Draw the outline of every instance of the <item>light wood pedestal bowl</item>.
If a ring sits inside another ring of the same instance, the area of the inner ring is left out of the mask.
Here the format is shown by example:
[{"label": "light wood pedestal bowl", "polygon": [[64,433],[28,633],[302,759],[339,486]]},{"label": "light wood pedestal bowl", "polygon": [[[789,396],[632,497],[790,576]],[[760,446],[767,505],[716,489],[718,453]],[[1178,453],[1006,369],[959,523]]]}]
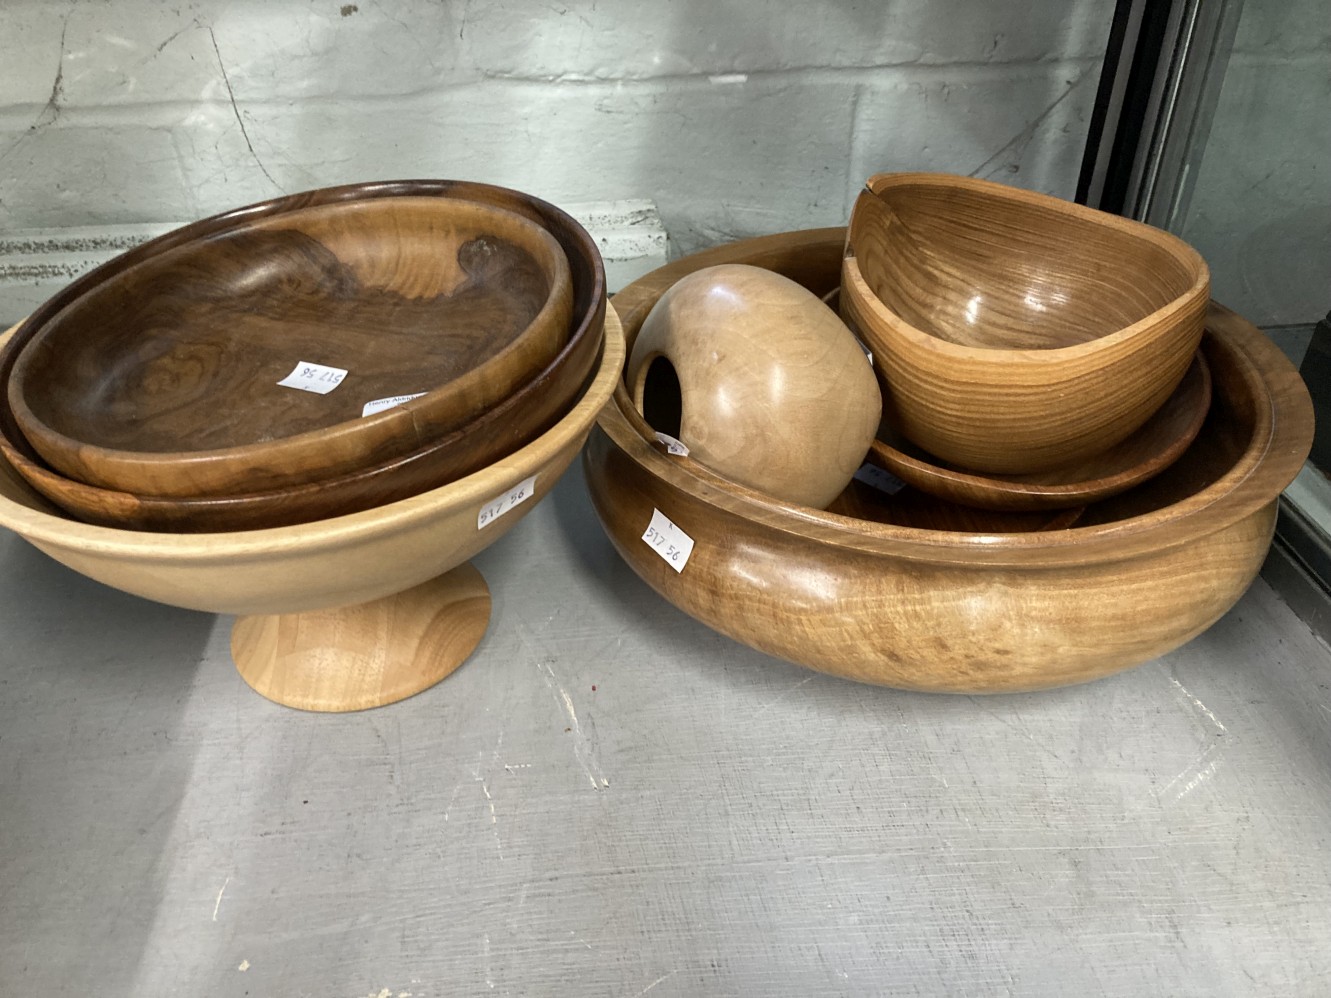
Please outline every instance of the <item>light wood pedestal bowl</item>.
[{"label": "light wood pedestal bowl", "polygon": [[[588,442],[583,461],[595,509],[615,548],[644,580],[683,612],[756,649],[833,675],[914,690],[973,693],[1033,690],[1092,680],[1152,659],[1205,630],[1234,604],[1257,574],[1271,541],[1279,493],[1300,469],[1312,441],[1312,410],[1306,389],[1288,360],[1256,328],[1225,308],[1211,306],[1203,347],[1213,378],[1212,410],[1192,447],[1162,475],[1109,500],[1091,504],[1072,528],[1021,534],[946,531],[877,523],[778,502],[696,475],[633,428],[625,414],[632,405],[622,384]],[[749,240],[679,260],[623,290],[616,298],[629,345],[660,291],[691,269],[723,262],[760,262],[822,294],[836,284],[843,230],[828,229]],[[677,573],[641,539],[656,509],[695,541],[688,563]]]},{"label": "light wood pedestal bowl", "polygon": [[604,346],[597,376],[588,390],[552,429],[500,461],[453,483],[398,502],[346,516],[283,528],[211,534],[144,533],[83,524],[62,514],[27,486],[7,464],[0,463],[0,523],[65,565],[93,579],[135,595],[188,609],[241,615],[232,633],[232,653],[242,677],[263,696],[296,708],[329,711],[356,710],[400,700],[439,682],[464,661],[486,631],[490,600],[484,580],[466,561],[505,534],[548,493],[576,455],[620,375],[625,350],[617,318],[607,309]]}]

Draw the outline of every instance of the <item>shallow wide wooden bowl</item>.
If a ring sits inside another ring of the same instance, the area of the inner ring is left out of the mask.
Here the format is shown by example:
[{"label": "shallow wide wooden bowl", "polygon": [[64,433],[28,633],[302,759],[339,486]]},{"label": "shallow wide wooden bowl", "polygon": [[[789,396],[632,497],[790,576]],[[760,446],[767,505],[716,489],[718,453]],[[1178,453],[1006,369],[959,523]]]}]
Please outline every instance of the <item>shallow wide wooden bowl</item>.
[{"label": "shallow wide wooden bowl", "polygon": [[866,341],[891,391],[884,402],[906,438],[949,463],[983,472],[1021,474],[1051,469],[1100,453],[1130,435],[1165,402],[1185,374],[1200,340],[1209,292],[1209,271],[1198,253],[1176,237],[1140,223],[1047,196],[978,179],[907,172],[872,177],[854,205],[848,237],[840,302],[843,313]]},{"label": "shallow wide wooden bowl", "polygon": [[724,265],[695,272],[677,282],[658,301],[644,323],[624,375],[636,407],[653,426],[684,442],[692,457],[736,482],[789,501],[823,509],[843,490],[862,463],[879,424],[882,396],[859,344],[833,311],[801,285],[769,270],[745,265]]},{"label": "shallow wide wooden bowl", "polygon": [[[546,368],[568,340],[573,311],[569,263],[558,241],[536,220],[484,201],[406,184],[310,192],[202,220],[132,250],[75,282],[33,313],[16,336],[7,399],[25,438],[52,467],[68,477],[98,486],[157,496],[211,496],[271,490],[343,474],[417,449],[486,412]],[[280,385],[295,368],[309,363],[347,371],[326,395]],[[363,417],[363,406],[378,399],[420,395],[392,409]]]},{"label": "shallow wide wooden bowl", "polygon": [[[578,451],[623,370],[624,349],[618,321],[606,315],[604,347],[596,378],[586,392],[555,426],[521,449],[465,478],[417,496],[347,516],[281,528],[211,534],[151,533],[108,528],[77,522],[50,505],[4,463],[0,463],[0,523],[73,570],[115,588],[164,603],[208,612],[273,615],[367,603],[417,586],[461,564],[504,534],[549,491]],[[531,479],[526,498],[494,517],[495,504]]]},{"label": "shallow wide wooden bowl", "polygon": [[[468,199],[492,197],[509,210],[532,210],[534,219],[557,238],[571,266],[575,321],[567,342],[547,367],[499,403],[458,429],[438,437],[417,450],[314,483],[248,494],[205,497],[148,496],[101,488],[67,478],[47,466],[27,444],[10,415],[6,399],[0,393],[0,454],[37,490],[62,509],[88,523],[135,529],[193,533],[258,529],[304,523],[365,510],[427,491],[469,474],[529,443],[556,423],[582,394],[596,373],[606,309],[604,270],[595,242],[585,229],[560,209],[535,199],[517,202],[515,192],[479,185],[452,185],[464,187]],[[6,383],[15,352],[0,352],[0,384]]]},{"label": "shallow wide wooden bowl", "polygon": [[[635,571],[669,601],[700,621],[758,650],[839,676],[909,689],[971,693],[1029,690],[1091,680],[1156,657],[1204,630],[1234,604],[1255,576],[1270,544],[1280,490],[1296,475],[1312,443],[1310,398],[1293,367],[1260,332],[1230,311],[1214,306],[1204,347],[1213,378],[1213,402],[1206,423],[1184,456],[1160,476],[1115,498],[1091,505],[1072,529],[1024,533],[941,531],[882,524],[770,501],[700,477],[646,440],[624,414],[631,406],[622,385],[589,441],[583,459],[594,506],[613,544]],[[821,293],[835,285],[840,230],[830,229],[750,240],[680,260],[617,295],[629,341],[660,291],[692,268],[726,261],[761,262]],[[657,509],[696,542],[686,566],[678,574],[640,539]]]},{"label": "shallow wide wooden bowl", "polygon": [[948,501],[987,510],[1028,511],[1066,508],[1108,498],[1135,486],[1164,471],[1186,451],[1203,425],[1211,401],[1211,377],[1204,357],[1199,353],[1182,381],[1164,405],[1133,434],[1100,454],[1045,472],[1022,475],[988,475],[949,466],[897,436],[890,424],[883,428],[869,450],[869,461],[922,491]]}]

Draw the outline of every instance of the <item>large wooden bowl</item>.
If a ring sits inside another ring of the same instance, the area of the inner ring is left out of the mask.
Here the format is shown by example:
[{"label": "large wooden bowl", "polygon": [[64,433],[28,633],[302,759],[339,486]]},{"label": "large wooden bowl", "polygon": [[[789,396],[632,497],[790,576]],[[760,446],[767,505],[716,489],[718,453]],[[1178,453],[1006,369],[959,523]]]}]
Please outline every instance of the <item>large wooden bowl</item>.
[{"label": "large wooden bowl", "polygon": [[[632,406],[622,384],[588,443],[583,460],[595,509],[614,545],[634,570],[669,601],[708,625],[756,649],[828,673],[901,688],[969,693],[1029,690],[1091,680],[1151,659],[1199,634],[1234,604],[1258,572],[1271,538],[1279,493],[1298,471],[1311,445],[1312,415],[1307,391],[1289,362],[1259,331],[1230,311],[1212,306],[1204,348],[1213,378],[1213,403],[1203,430],[1179,462],[1146,484],[1089,508],[1071,529],[1019,534],[929,530],[871,522],[771,501],[696,476],[637,432],[624,414]],[[675,262],[617,295],[629,343],[657,294],[689,269],[718,262],[761,262],[821,293],[835,285],[843,231],[830,229],[746,241]],[[678,574],[641,539],[657,510],[695,541],[690,559]]]},{"label": "large wooden bowl", "polygon": [[1176,237],[1143,224],[1047,196],[972,178],[906,172],[872,177],[854,205],[847,245],[841,296],[842,312],[867,342],[891,391],[884,401],[901,433],[925,450],[961,468],[1019,475],[1054,468],[1100,453],[1130,435],[1164,403],[1184,376],[1201,337],[1209,290],[1209,271],[1198,253]]},{"label": "large wooden bowl", "polygon": [[[571,267],[574,319],[567,343],[545,368],[503,400],[460,427],[407,454],[376,461],[367,467],[312,483],[241,495],[189,497],[151,496],[100,488],[65,477],[52,469],[29,446],[13,420],[4,395],[0,392],[0,454],[37,490],[62,509],[83,521],[108,526],[171,532],[208,532],[257,529],[303,523],[365,510],[427,491],[469,474],[528,443],[550,428],[573,404],[596,374],[606,307],[604,270],[594,239],[570,216],[552,205],[498,187],[432,181],[473,200],[488,199],[510,211],[525,213],[557,238]],[[7,383],[16,351],[0,352],[0,384]]]},{"label": "large wooden bowl", "polygon": [[[418,449],[499,403],[545,368],[567,342],[573,311],[569,263],[558,241],[538,222],[494,204],[407,185],[367,185],[354,197],[344,188],[297,195],[203,220],[129,251],[63,290],[26,320],[12,347],[17,353],[7,391],[13,415],[27,440],[54,469],[92,485],[158,496],[226,495],[270,490],[346,473]],[[315,381],[327,394],[280,385],[295,369],[317,364],[347,372]],[[378,414],[362,415],[366,403],[407,394],[420,396]]]},{"label": "large wooden bowl", "polygon": [[[298,526],[217,534],[148,533],[107,528],[74,521],[48,504],[4,463],[0,463],[0,523],[73,570],[118,589],[172,605],[213,612],[244,614],[233,633],[233,652],[242,675],[262,693],[284,703],[312,709],[355,709],[399,699],[437,682],[465,659],[483,632],[489,609],[485,585],[462,563],[503,535],[550,490],[577,452],[621,373],[625,350],[617,318],[607,312],[601,362],[594,383],[554,427],[529,444],[480,471],[441,488],[372,510]],[[462,599],[436,576],[462,572]],[[466,614],[463,641],[449,609],[457,603]]]}]

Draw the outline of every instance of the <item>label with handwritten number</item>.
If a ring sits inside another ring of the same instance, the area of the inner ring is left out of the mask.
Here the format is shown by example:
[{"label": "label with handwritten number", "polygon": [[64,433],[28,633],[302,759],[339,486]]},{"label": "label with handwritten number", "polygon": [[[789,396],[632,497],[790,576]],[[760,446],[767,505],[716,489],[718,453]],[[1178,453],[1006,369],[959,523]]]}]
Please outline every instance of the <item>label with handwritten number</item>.
[{"label": "label with handwritten number", "polygon": [[295,367],[290,374],[276,384],[280,386],[288,387],[323,395],[328,393],[337,387],[347,375],[347,370],[301,361]]},{"label": "label with handwritten number", "polygon": [[531,497],[534,493],[537,476],[533,475],[510,489],[481,508],[477,520],[477,530],[483,529],[505,514]]},{"label": "label with handwritten number", "polygon": [[905,483],[889,472],[874,465],[866,463],[852,476],[857,480],[889,495],[894,495],[905,487]]},{"label": "label with handwritten number", "polygon": [[670,435],[655,430],[655,436],[658,441],[665,445],[668,453],[672,455],[683,456],[688,456],[689,449],[684,443]]},{"label": "label with handwritten number", "polygon": [[642,538],[666,563],[678,573],[682,572],[690,557],[694,547],[694,540],[655,507],[651,520]]},{"label": "label with handwritten number", "polygon": [[362,411],[362,417],[364,417],[393,408],[406,402],[422,396],[425,392],[395,396],[373,400],[364,404]]}]

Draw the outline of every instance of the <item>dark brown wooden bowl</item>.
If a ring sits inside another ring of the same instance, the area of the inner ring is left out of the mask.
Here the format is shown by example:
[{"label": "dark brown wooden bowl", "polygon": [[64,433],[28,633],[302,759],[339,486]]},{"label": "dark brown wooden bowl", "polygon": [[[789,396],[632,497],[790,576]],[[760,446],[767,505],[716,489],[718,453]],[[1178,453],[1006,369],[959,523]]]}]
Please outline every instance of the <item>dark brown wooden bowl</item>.
[{"label": "dark brown wooden bowl", "polygon": [[[1091,680],[1156,657],[1201,632],[1231,607],[1255,577],[1269,548],[1280,493],[1301,467],[1313,439],[1309,394],[1292,366],[1259,330],[1221,306],[1211,305],[1202,346],[1213,377],[1213,401],[1202,429],[1182,457],[1163,473],[1117,496],[1089,505],[1071,529],[1014,532],[921,529],[784,504],[700,475],[644,437],[628,418],[633,405],[622,384],[584,450],[584,467],[596,512],[616,549],[639,575],[668,601],[704,623],[760,651],[846,678],[913,689],[970,693],[1029,690]],[[829,229],[748,240],[677,261],[621,291],[616,300],[629,346],[660,291],[691,270],[729,261],[775,268],[821,295],[835,284],[844,230]],[[658,513],[694,541],[686,565],[668,564],[642,537]]]},{"label": "dark brown wooden bowl", "polygon": [[[0,392],[0,449],[32,486],[61,508],[89,522],[135,529],[189,533],[256,529],[304,523],[366,510],[433,489],[481,469],[492,460],[522,448],[550,428],[581,396],[596,371],[606,314],[606,289],[603,264],[594,240],[571,216],[547,202],[494,186],[450,181],[412,181],[412,190],[429,189],[494,204],[525,215],[551,232],[560,243],[571,268],[575,320],[567,344],[548,366],[511,396],[467,425],[416,451],[349,474],[309,485],[239,496],[192,499],[143,496],[81,484],[54,473],[24,441]],[[0,353],[0,385],[5,383],[15,354],[7,349]]]},{"label": "dark brown wooden bowl", "polygon": [[[53,468],[78,481],[134,493],[183,497],[254,493],[355,472],[370,463],[410,453],[483,414],[547,367],[567,342],[573,311],[569,263],[558,241],[537,220],[454,188],[410,183],[310,192],[205,219],[132,250],[80,279],[33,314],[15,338],[16,358],[8,385],[9,406],[24,436]],[[299,364],[319,364],[349,372],[327,395],[278,385]],[[363,417],[361,407],[375,399],[422,393],[399,407]]]},{"label": "dark brown wooden bowl", "polygon": [[1177,389],[1160,409],[1132,435],[1103,452],[1047,472],[1008,476],[988,475],[947,465],[900,437],[886,420],[868,455],[869,461],[923,492],[954,503],[986,510],[1023,511],[1062,509],[1104,499],[1133,487],[1164,471],[1186,451],[1203,425],[1211,400],[1211,377],[1204,357],[1199,353]]}]

